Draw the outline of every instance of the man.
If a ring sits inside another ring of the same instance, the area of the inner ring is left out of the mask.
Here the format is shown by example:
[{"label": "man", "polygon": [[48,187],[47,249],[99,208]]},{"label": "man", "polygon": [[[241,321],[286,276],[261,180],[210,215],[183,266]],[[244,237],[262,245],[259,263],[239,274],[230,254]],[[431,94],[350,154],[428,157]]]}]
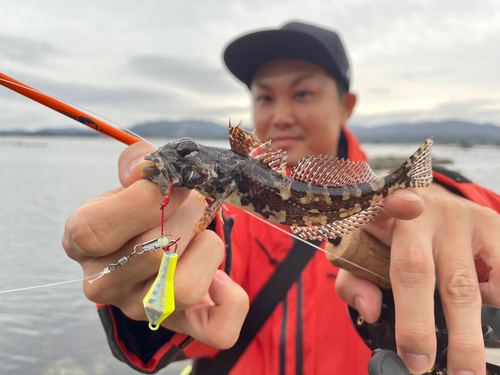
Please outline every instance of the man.
[{"label": "man", "polygon": [[[356,334],[347,317],[344,304],[335,293],[359,311],[368,322],[376,321],[380,312],[381,292],[372,284],[331,266],[321,252],[311,254],[294,284],[260,329],[240,331],[245,319],[251,328],[266,305],[266,299],[247,316],[249,302],[254,302],[296,246],[289,237],[239,210],[231,208],[223,224],[218,220],[196,240],[191,240],[192,229],[203,212],[204,202],[194,193],[174,189],[171,200],[165,211],[165,227],[181,239],[175,282],[176,312],[165,320],[159,332],[149,332],[141,301],[157,274],[160,253],[131,262],[123,269],[84,287],[87,297],[97,303],[114,355],[135,368],[147,372],[156,371],[172,361],[185,358],[204,358],[195,362],[193,373],[222,373],[223,368],[233,374],[352,374],[365,373],[370,353]],[[422,373],[432,368],[436,350],[433,316],[433,291],[437,277],[449,329],[449,374],[482,374],[485,364],[480,321],[481,302],[500,308],[499,270],[500,266],[500,220],[496,212],[484,206],[500,210],[500,197],[453,174],[435,174],[436,183],[423,190],[398,190],[385,200],[383,212],[365,229],[391,248],[391,280],[395,299],[398,352],[412,373]],[[349,92],[350,78],[348,62],[340,39],[335,32],[301,23],[290,23],[279,29],[249,34],[228,45],[224,56],[227,67],[252,91],[256,134],[262,140],[272,140],[274,147],[287,151],[289,167],[308,154],[322,154],[364,160],[365,156],[346,125],[356,102],[356,96]],[[121,187],[83,205],[68,220],[63,243],[68,255],[81,263],[86,275],[96,274],[105,266],[130,253],[134,245],[158,236],[161,195],[157,186],[141,179],[145,154],[155,150],[148,144],[138,144],[127,149],[120,158],[119,171]],[[488,282],[478,283],[474,260],[491,268]],[[226,356],[217,349],[229,349],[239,339],[236,346],[244,352]]]}]

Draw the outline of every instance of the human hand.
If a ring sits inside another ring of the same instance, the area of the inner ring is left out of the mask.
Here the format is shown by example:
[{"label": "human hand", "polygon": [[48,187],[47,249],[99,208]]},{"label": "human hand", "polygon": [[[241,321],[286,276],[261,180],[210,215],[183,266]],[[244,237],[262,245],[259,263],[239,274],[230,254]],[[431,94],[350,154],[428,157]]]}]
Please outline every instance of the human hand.
[{"label": "human hand", "polygon": [[[206,201],[197,192],[174,188],[165,211],[164,231],[182,239],[177,243],[179,257],[174,280],[175,310],[161,325],[173,331],[185,333],[206,344],[222,349],[230,347],[235,343],[248,310],[248,297],[244,290],[230,279],[228,275],[218,269],[223,259],[224,251],[222,240],[213,231],[205,231],[196,239],[192,238],[193,228],[203,213]],[[142,169],[151,162],[144,161],[144,155],[156,150],[153,146],[142,142],[131,146],[122,153],[119,162],[119,176],[122,186],[84,204],[73,213],[67,221],[63,238],[63,246],[68,256],[81,264],[85,277],[97,274],[110,264],[123,257],[131,254],[135,245],[160,236],[161,213],[160,208],[163,197],[157,185],[142,179]],[[132,257],[126,265],[92,283],[84,281],[84,292],[92,302],[115,305],[129,317],[136,320],[147,320],[142,301],[157,275],[162,255],[160,250],[154,253]]]},{"label": "human hand", "polygon": [[[437,281],[449,331],[448,354],[448,374],[464,373],[485,374],[484,347],[481,328],[481,302],[496,307],[500,307],[499,271],[500,267],[500,252],[495,248],[500,239],[500,218],[497,213],[451,193],[437,184],[432,184],[429,188],[416,190],[411,189],[399,190],[385,199],[383,212],[364,229],[391,248],[391,259],[390,274],[396,312],[396,338],[399,354],[412,373],[420,373],[430,370],[435,360],[436,342],[434,325],[433,292]],[[375,285],[341,270],[337,279],[337,289],[339,296],[360,312],[367,322],[372,323],[378,319],[380,312],[381,292]],[[475,258],[481,258],[491,269],[488,282],[478,283],[474,262]]]}]

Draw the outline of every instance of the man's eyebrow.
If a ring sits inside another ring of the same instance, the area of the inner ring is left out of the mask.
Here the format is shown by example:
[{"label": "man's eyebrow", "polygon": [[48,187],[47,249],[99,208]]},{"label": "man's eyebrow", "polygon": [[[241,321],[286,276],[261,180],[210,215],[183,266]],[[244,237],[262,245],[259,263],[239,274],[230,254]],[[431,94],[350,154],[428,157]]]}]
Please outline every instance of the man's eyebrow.
[{"label": "man's eyebrow", "polygon": [[[305,80],[314,78],[313,75],[309,74],[302,74],[293,80],[290,84],[291,87],[294,87],[298,85],[303,81]],[[265,83],[257,81],[255,81],[251,84],[255,84],[258,88],[266,90],[270,89],[269,85]]]},{"label": "man's eyebrow", "polygon": [[302,74],[291,82],[290,86],[293,87],[297,86],[299,84],[304,80],[308,79],[312,79],[314,77],[310,74]]},{"label": "man's eyebrow", "polygon": [[269,86],[266,84],[258,81],[254,81],[253,84],[254,84],[260,88],[263,89],[269,89]]}]

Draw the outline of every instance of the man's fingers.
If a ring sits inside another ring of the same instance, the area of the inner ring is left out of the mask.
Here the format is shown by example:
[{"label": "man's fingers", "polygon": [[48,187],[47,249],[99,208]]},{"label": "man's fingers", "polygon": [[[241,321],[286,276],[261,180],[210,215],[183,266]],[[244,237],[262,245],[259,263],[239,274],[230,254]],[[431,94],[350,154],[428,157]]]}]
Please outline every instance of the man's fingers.
[{"label": "man's fingers", "polygon": [[196,239],[191,242],[189,246],[179,258],[174,282],[176,306],[176,310],[185,310],[198,304],[208,291],[214,275],[222,262],[224,254],[224,248],[222,240],[213,231],[205,231]]},{"label": "man's fingers", "polygon": [[[222,240],[213,231],[205,231],[197,239],[190,242],[189,236],[192,231],[192,224],[188,232],[184,233],[173,230],[181,236],[178,249],[179,256],[174,278],[174,287],[175,309],[177,313],[181,312],[199,304],[207,293],[215,273],[223,260],[224,248]],[[157,275],[160,262],[163,255],[161,249],[156,252],[135,257],[126,267],[133,266],[133,273],[130,267],[128,278],[112,277],[115,275],[107,275],[108,284],[106,288],[97,288],[92,300],[98,298],[114,302],[126,315],[134,319],[142,320],[146,318],[142,304],[142,299],[147,293]],[[131,297],[130,292],[136,295]],[[184,243],[189,243],[186,248]]]},{"label": "man's fingers", "polygon": [[375,323],[378,319],[380,315],[382,298],[382,294],[379,288],[372,283],[364,279],[358,277],[343,269],[339,269],[335,285],[337,293],[341,299],[357,310],[363,317],[366,322],[371,323]]},{"label": "man's fingers", "polygon": [[391,246],[393,229],[395,219],[408,220],[414,219],[422,214],[424,209],[424,203],[418,189],[409,188],[395,191],[383,200],[383,207],[373,221],[366,225],[365,230],[377,238],[383,243],[388,246]]},{"label": "man's fingers", "polygon": [[432,254],[432,243],[430,238],[419,236],[419,233],[426,232],[425,223],[418,221],[412,222],[396,221],[391,251],[391,270],[390,274],[395,303],[396,319],[396,341],[398,345],[398,353],[404,361],[410,372],[419,374],[430,370],[435,360],[436,342],[433,308],[434,304],[433,297],[433,291],[435,287],[434,262]]},{"label": "man's fingers", "polygon": [[383,210],[385,214],[396,219],[407,220],[411,220],[416,218],[422,214],[424,210],[424,203],[418,189],[410,188],[405,189],[400,189],[395,191],[384,199]]},{"label": "man's fingers", "polygon": [[456,235],[446,236],[445,241],[441,236],[442,244],[438,242],[434,245],[442,250],[436,253],[436,261],[437,267],[436,272],[441,299],[446,316],[447,329],[449,334],[448,347],[448,371],[453,374],[463,370],[475,374],[483,373],[485,360],[484,353],[484,346],[481,328],[481,300],[478,282],[471,250],[471,239],[466,230],[460,231],[459,227]]},{"label": "man's fingers", "polygon": [[249,305],[248,295],[241,287],[230,279],[224,272],[219,270],[215,275],[210,286],[209,291],[210,298],[213,303],[200,304],[192,308],[179,313],[166,320],[164,325],[168,328],[189,334],[205,344],[221,349],[226,349],[234,345],[239,336],[241,328],[248,311]]},{"label": "man's fingers", "polygon": [[479,283],[482,299],[482,304],[490,306],[500,308],[500,253],[499,249],[500,245],[500,233],[497,229],[500,225],[500,215],[496,212],[492,210],[484,208],[478,208],[478,213],[482,214],[480,218],[475,215],[474,220],[476,227],[473,242],[474,256],[481,259],[490,270],[489,275],[481,275],[489,281]]},{"label": "man's fingers", "polygon": [[[161,220],[161,213],[160,208],[162,196],[157,186],[145,180],[141,180],[124,190],[103,200],[97,200],[83,206],[67,220],[63,242],[66,250],[75,254],[67,254],[75,259],[80,256],[89,256],[98,257],[108,255],[124,245],[128,240],[158,225]],[[189,191],[181,191],[174,189],[171,195],[171,199],[165,210],[165,217],[172,215],[189,195]],[[203,203],[200,199],[199,205],[202,213]]]},{"label": "man's fingers", "polygon": [[118,164],[119,179],[122,186],[127,187],[136,181],[142,178],[142,170],[147,166],[152,164],[152,162],[144,160],[145,155],[157,150],[157,148],[150,144],[145,142],[139,142],[130,146],[125,150],[124,150],[120,156]]}]

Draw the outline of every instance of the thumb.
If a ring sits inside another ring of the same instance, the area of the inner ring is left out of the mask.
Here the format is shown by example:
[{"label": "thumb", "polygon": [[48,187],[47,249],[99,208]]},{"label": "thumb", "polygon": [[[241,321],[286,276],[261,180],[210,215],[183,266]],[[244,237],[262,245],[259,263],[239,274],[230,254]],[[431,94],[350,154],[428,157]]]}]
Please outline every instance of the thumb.
[{"label": "thumb", "polygon": [[158,150],[152,145],[145,142],[139,142],[134,144],[133,144],[125,149],[120,156],[118,164],[119,179],[122,186],[126,188],[136,181],[142,179],[142,172],[145,166],[153,164],[149,161],[144,160],[145,155]]},{"label": "thumb", "polygon": [[414,188],[407,188],[394,191],[394,192],[386,197],[383,202],[383,213],[396,219],[409,220],[414,219],[422,214],[424,210],[424,202],[418,190]]},{"label": "thumb", "polygon": [[420,216],[424,211],[424,202],[418,190],[413,188],[407,188],[394,191],[394,192],[383,199],[383,206],[380,213],[376,216],[374,220],[367,224],[364,228],[367,232],[371,234],[387,246],[391,246],[392,240],[392,235],[395,219],[406,220],[412,220]]}]

